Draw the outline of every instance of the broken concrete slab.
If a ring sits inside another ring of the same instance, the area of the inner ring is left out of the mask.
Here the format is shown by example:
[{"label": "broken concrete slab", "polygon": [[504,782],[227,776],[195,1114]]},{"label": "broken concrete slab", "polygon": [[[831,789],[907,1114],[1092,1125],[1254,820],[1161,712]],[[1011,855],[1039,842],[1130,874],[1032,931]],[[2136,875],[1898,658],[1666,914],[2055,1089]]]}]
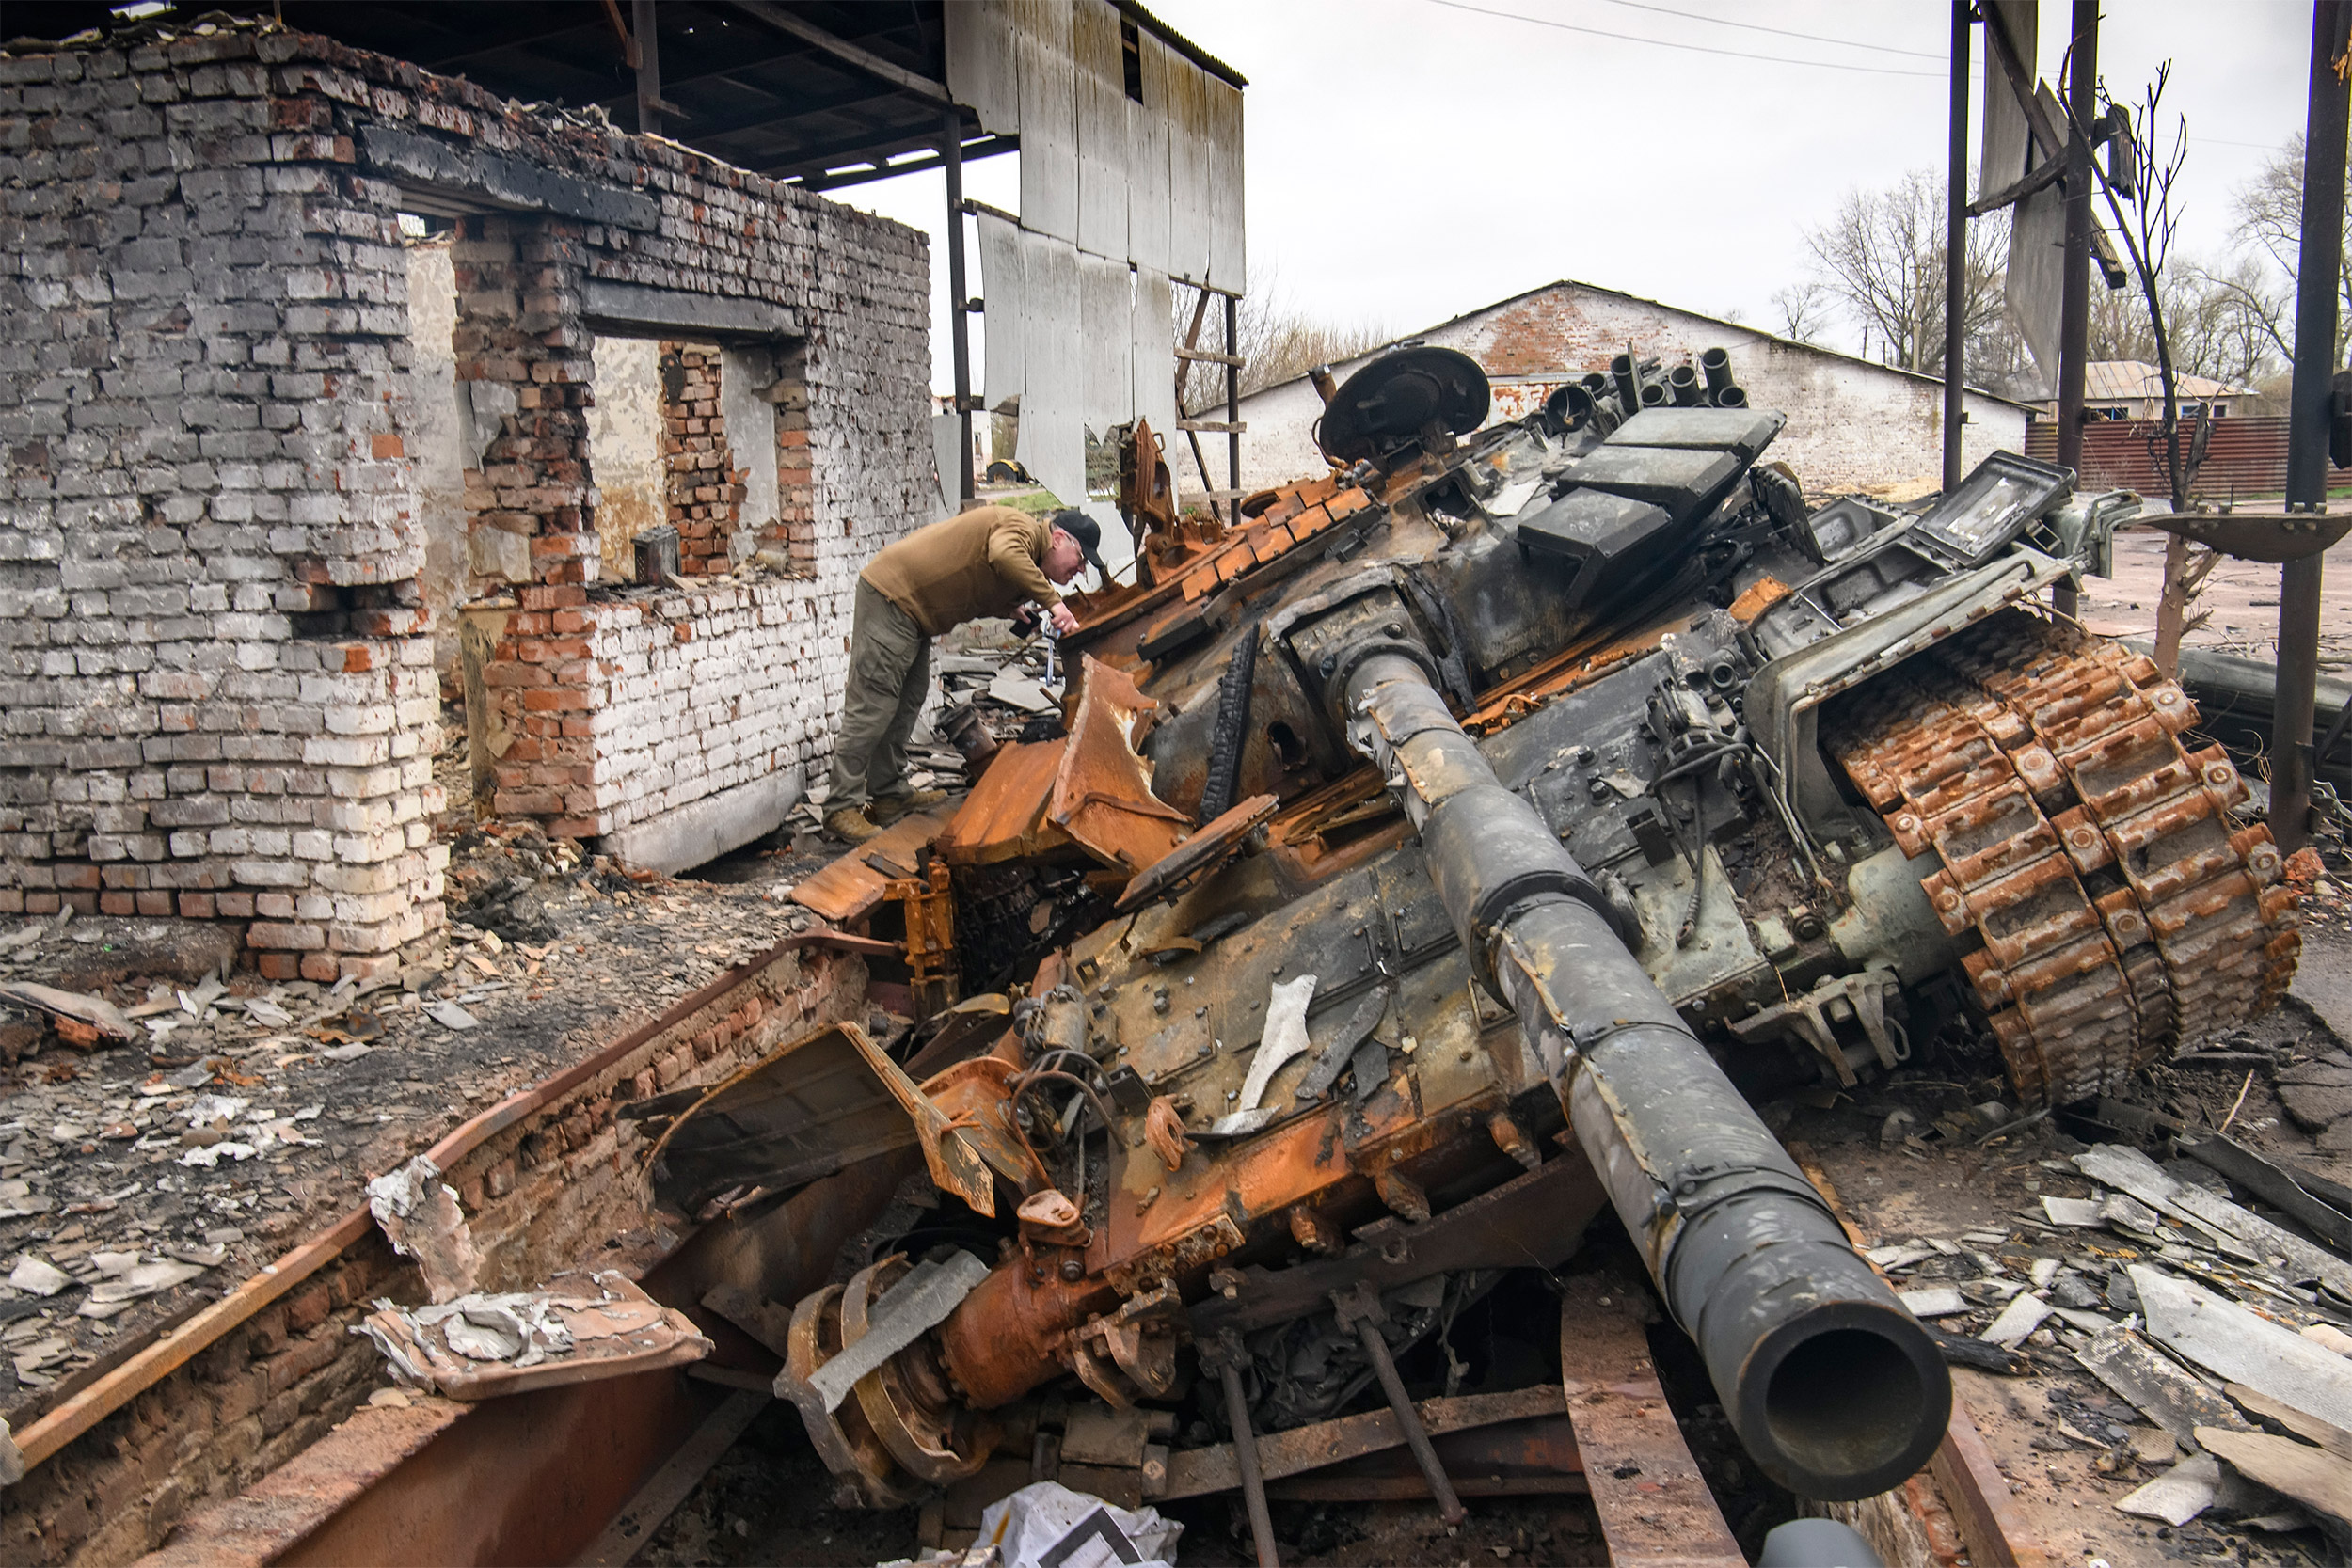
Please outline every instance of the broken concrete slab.
[{"label": "broken concrete slab", "polygon": [[2218,1462],[2208,1454],[2199,1454],[2176,1464],[2171,1469],[2118,1500],[2114,1506],[2122,1513],[2158,1520],[2176,1528],[2186,1525],[2214,1504],[2221,1477]]},{"label": "broken concrete slab", "polygon": [[2274,1434],[2201,1428],[2196,1436],[2212,1453],[2226,1461],[2249,1480],[2282,1495],[2311,1510],[2329,1534],[2341,1542],[2352,1540],[2352,1464],[2321,1449]]},{"label": "broken concrete slab", "polygon": [[2322,1132],[2352,1113],[2352,1087],[2328,1086],[2281,1081],[2277,1089],[2279,1099],[2289,1118],[2309,1133]]},{"label": "broken concrete slab", "polygon": [[2118,1328],[2096,1336],[2090,1344],[2074,1354],[2078,1364],[2178,1441],[2192,1442],[2196,1426],[2249,1426],[2232,1404],[2173,1361],[2153,1349],[2138,1334],[2129,1329]]},{"label": "broken concrete slab", "polygon": [[2206,1370],[2233,1382],[2245,1384],[2290,1406],[2341,1428],[2352,1428],[2352,1362],[2211,1291],[2143,1265],[2132,1265],[2128,1272],[2146,1311],[2150,1337]]}]

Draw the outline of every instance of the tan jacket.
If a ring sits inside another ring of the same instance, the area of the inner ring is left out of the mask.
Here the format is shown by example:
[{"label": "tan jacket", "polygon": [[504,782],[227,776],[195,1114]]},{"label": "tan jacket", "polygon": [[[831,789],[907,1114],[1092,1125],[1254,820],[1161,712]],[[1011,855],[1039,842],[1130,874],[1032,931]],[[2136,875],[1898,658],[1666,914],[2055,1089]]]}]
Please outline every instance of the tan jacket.
[{"label": "tan jacket", "polygon": [[910,615],[927,635],[938,636],[961,622],[977,618],[1009,616],[1022,602],[1033,601],[1048,609],[1061,600],[1041,565],[1052,534],[1051,521],[1009,507],[984,505],[922,528],[885,547],[866,566],[860,578]]}]

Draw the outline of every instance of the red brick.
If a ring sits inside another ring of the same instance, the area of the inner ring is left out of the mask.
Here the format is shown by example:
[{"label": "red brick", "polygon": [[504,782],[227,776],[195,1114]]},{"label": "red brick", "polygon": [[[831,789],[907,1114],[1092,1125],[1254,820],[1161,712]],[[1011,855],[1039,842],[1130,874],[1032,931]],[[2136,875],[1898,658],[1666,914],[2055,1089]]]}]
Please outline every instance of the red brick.
[{"label": "red brick", "polygon": [[252,894],[237,892],[221,892],[216,896],[217,915],[222,918],[236,919],[252,919],[256,912],[256,899]]},{"label": "red brick", "polygon": [[306,1335],[325,1322],[330,1306],[329,1293],[323,1284],[304,1291],[290,1298],[287,1304],[287,1323],[290,1332],[298,1335]]},{"label": "red brick", "polygon": [[405,455],[403,438],[398,433],[374,433],[371,439],[372,454],[375,459],[398,458]]},{"label": "red brick", "polygon": [[340,965],[335,957],[325,952],[305,954],[298,967],[301,978],[321,982],[332,982],[340,978]]},{"label": "red brick", "polygon": [[173,896],[168,891],[141,891],[135,895],[136,913],[141,916],[169,916],[173,911]]},{"label": "red brick", "polygon": [[226,912],[218,908],[220,897],[235,896],[198,893],[184,893],[178,895],[179,912],[184,918],[210,919]]},{"label": "red brick", "polygon": [[107,892],[100,895],[101,912],[112,916],[131,916],[136,912],[134,895],[127,892]]},{"label": "red brick", "polygon": [[278,981],[291,981],[301,977],[299,961],[295,954],[266,952],[257,956],[256,969],[262,978]]}]

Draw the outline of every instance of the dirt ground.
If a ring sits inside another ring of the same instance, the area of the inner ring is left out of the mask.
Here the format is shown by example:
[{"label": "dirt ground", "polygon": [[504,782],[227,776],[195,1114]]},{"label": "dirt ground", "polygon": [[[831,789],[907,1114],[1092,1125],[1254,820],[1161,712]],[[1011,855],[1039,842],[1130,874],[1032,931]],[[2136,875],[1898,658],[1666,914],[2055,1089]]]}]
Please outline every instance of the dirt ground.
[{"label": "dirt ground", "polygon": [[[247,970],[219,977],[220,928],[166,920],[81,918],[24,921],[0,929],[0,981],[33,981],[102,996],[131,1012],[145,1039],[85,1053],[59,1042],[37,1009],[0,1006],[0,1412],[17,1431],[157,1323],[186,1316],[362,1200],[362,1187],[505,1095],[551,1076],[811,919],[785,897],[793,879],[832,856],[832,846],[796,856],[785,840],[755,845],[685,879],[635,877],[529,830],[483,829],[453,812],[438,827],[452,849],[447,950],[376,989],[262,982]],[[187,1277],[116,1305],[139,1271]]]},{"label": "dirt ground", "polygon": [[[2273,564],[2226,559],[2217,562],[2195,606],[2209,616],[2204,626],[2185,635],[2186,643],[2260,659],[2274,659],[2277,648],[2280,568]],[[2169,535],[2153,528],[2136,527],[2118,533],[2114,542],[2114,576],[2110,578],[2086,578],[2080,610],[2085,626],[2100,635],[2152,640],[2162,582],[2162,564]],[[2320,666],[2336,671],[2352,665],[2352,539],[2328,551],[2320,641]]]}]

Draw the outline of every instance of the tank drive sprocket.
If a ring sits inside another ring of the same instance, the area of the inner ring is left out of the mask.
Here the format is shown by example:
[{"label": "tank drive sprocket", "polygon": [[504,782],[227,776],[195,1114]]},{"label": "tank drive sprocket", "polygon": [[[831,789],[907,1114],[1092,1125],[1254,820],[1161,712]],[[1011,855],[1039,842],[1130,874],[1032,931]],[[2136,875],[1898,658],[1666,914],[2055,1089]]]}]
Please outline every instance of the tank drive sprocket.
[{"label": "tank drive sprocket", "polygon": [[2181,740],[2198,720],[2194,704],[2142,654],[2015,608],[1938,643],[1827,715],[1828,748],[1908,854],[1934,851],[1943,867],[1921,883],[1947,931],[1983,942],[1963,960],[2021,1097],[2029,1107],[2063,1103],[2116,1089],[2130,1072],[2263,1011],[2287,988],[2296,968],[2297,896],[2266,826],[2234,827],[2230,813],[2248,791],[2219,745],[2191,752]]}]

